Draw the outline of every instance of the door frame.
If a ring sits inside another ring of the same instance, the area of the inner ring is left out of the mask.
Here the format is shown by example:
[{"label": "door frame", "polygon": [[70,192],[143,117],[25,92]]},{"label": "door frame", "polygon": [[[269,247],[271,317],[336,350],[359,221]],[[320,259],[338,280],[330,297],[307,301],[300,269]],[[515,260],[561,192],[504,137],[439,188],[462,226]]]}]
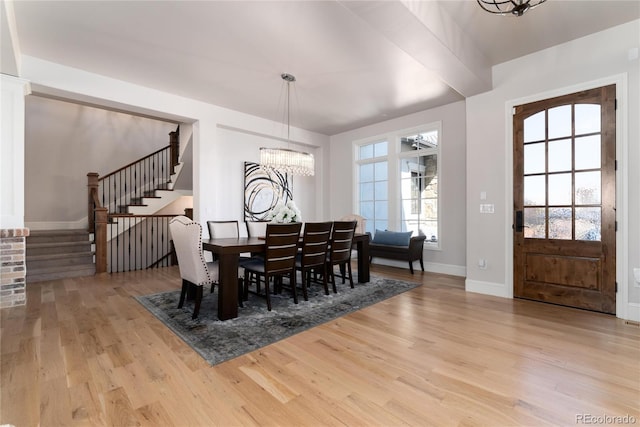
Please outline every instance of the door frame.
[{"label": "door frame", "polygon": [[628,81],[627,72],[600,79],[539,93],[521,98],[509,100],[505,104],[505,157],[506,161],[505,170],[505,260],[506,296],[510,298],[514,297],[514,243],[512,226],[514,209],[513,192],[513,113],[516,106],[614,84],[616,85],[617,112],[616,117],[616,157],[617,161],[616,180],[616,218],[618,225],[618,229],[616,233],[616,281],[618,285],[618,291],[616,295],[616,318],[628,319],[631,312],[629,302],[629,277],[627,273],[629,269],[628,232],[628,203],[629,199],[628,188],[628,177],[629,173],[628,158],[628,109],[627,105]]}]

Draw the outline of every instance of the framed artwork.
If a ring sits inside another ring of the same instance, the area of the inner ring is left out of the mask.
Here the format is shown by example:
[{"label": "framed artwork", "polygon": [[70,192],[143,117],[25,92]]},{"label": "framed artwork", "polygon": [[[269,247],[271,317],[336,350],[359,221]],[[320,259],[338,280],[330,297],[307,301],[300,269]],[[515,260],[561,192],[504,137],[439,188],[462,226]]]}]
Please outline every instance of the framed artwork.
[{"label": "framed artwork", "polygon": [[288,174],[267,168],[262,167],[260,164],[251,162],[244,162],[244,221],[259,221],[266,220],[267,213],[275,206],[278,201],[286,202],[292,199],[292,179]]}]

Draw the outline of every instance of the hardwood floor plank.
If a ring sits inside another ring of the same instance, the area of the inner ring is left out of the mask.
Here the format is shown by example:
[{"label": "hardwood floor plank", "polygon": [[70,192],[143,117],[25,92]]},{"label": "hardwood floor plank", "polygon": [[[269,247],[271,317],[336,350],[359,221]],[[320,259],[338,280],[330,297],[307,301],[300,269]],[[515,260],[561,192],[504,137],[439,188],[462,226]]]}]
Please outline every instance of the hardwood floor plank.
[{"label": "hardwood floor plank", "polygon": [[104,413],[99,394],[91,383],[87,382],[69,387],[69,393],[71,405],[71,416],[74,423],[81,425],[106,425],[106,421],[104,417]]},{"label": "hardwood floor plank", "polygon": [[160,402],[156,401],[136,409],[136,413],[141,424],[141,425],[153,427],[162,426],[179,425],[181,420],[172,418]]},{"label": "hardwood floor plank", "polygon": [[64,377],[58,377],[41,382],[40,405],[40,420],[46,420],[47,425],[63,426],[72,424],[72,412],[68,388]]},{"label": "hardwood floor plank", "polygon": [[122,387],[119,387],[104,393],[105,418],[109,426],[138,426],[142,424],[139,421],[136,413],[132,407],[126,392]]},{"label": "hardwood floor plank", "polygon": [[179,289],[180,279],[176,267],[27,284],[27,306],[0,310],[0,424],[55,426],[59,425],[240,426],[262,425],[329,426],[514,426],[575,425],[580,414],[640,417],[640,329],[608,315],[528,301],[500,298],[464,292],[464,278],[375,266],[371,273],[423,284],[418,288],[213,367],[137,302],[132,296]]}]

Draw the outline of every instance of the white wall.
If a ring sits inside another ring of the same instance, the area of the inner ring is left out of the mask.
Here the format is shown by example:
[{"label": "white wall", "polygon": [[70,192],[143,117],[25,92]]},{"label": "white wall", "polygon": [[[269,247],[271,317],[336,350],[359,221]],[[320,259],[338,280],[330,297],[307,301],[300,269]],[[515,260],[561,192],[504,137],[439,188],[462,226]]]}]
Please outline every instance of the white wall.
[{"label": "white wall", "polygon": [[[640,176],[639,172],[640,156],[639,142],[640,93],[638,59],[628,55],[640,44],[640,20],[632,22],[523,57],[494,67],[494,90],[467,99],[467,290],[509,297],[513,295],[513,287],[512,184],[512,140],[510,106],[612,83],[618,83],[618,103],[617,155],[619,163],[617,178],[617,210],[619,229],[617,236],[618,282],[621,288],[618,294],[618,317],[640,318],[640,288],[635,286],[631,277],[633,267],[640,267],[640,231],[639,226]],[[480,191],[487,191],[487,203],[495,203],[495,215],[479,214]],[[488,260],[488,269],[480,270],[476,265],[479,258]]]},{"label": "white wall", "polygon": [[176,124],[32,95],[26,98],[25,127],[25,223],[33,229],[69,228],[87,218],[87,172],[98,172],[101,176],[114,171],[147,155],[169,145],[169,132],[176,130]]},{"label": "white wall", "polygon": [[[441,146],[441,167],[439,178],[440,201],[441,205],[440,218],[441,223],[440,250],[425,249],[425,270],[464,276],[466,263],[465,241],[466,237],[465,213],[466,209],[466,163],[465,144],[466,140],[465,125],[465,103],[461,101],[441,107],[391,120],[332,136],[330,155],[331,172],[329,178],[330,193],[329,218],[339,218],[347,214],[356,212],[356,195],[353,187],[354,141],[386,135],[391,141],[398,131],[440,121],[442,125]],[[384,260],[380,259],[374,262],[404,267],[409,267],[404,263]]]},{"label": "white wall", "polygon": [[[242,184],[243,160],[257,161],[260,145],[282,146],[287,144],[279,140],[282,124],[182,97],[94,74],[28,56],[23,56],[22,77],[30,82],[41,93],[164,119],[192,124],[193,142],[193,175],[194,219],[202,222],[209,219],[228,218],[230,214],[241,220],[240,210],[243,198]],[[323,193],[325,187],[322,173],[328,137],[292,127],[291,137],[296,147],[301,146],[316,153],[316,177],[295,179],[294,195],[301,194],[299,204],[305,218],[317,218],[323,203],[319,195]],[[234,134],[242,134],[248,136],[240,138]]]},{"label": "white wall", "polygon": [[0,118],[1,122],[0,147],[0,229],[24,228],[24,173],[23,169],[24,159],[24,134],[25,96],[29,93],[30,89],[28,81],[2,74],[0,78]]}]

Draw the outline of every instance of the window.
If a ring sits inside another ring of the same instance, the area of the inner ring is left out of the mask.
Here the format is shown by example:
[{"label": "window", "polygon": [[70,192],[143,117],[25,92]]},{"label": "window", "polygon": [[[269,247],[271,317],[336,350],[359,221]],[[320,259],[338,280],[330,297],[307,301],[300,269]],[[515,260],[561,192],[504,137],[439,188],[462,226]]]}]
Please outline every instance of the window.
[{"label": "window", "polygon": [[387,159],[388,147],[387,141],[382,141],[359,146],[359,155],[360,163],[358,168],[359,174],[358,184],[359,188],[359,211],[361,216],[367,218],[367,230],[373,234],[376,229],[388,229],[388,163]]},{"label": "window", "polygon": [[367,231],[374,234],[376,229],[386,230],[413,231],[413,235],[425,234],[432,246],[437,247],[439,240],[439,148],[440,124],[436,123],[415,130],[399,132],[391,135],[384,141],[364,141],[356,144],[357,160],[356,158],[359,214],[367,219]]},{"label": "window", "polygon": [[400,152],[399,156],[401,211],[401,231],[413,231],[413,235],[426,234],[431,242],[437,242],[438,234],[438,130],[431,131],[400,137]]}]

